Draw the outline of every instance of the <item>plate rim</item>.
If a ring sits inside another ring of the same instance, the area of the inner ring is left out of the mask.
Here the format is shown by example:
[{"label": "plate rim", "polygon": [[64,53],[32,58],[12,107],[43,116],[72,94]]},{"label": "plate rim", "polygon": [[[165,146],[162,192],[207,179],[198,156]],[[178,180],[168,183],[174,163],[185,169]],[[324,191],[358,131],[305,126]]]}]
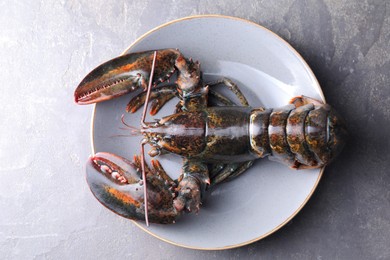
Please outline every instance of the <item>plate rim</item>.
[{"label": "plate rim", "polygon": [[[172,20],[162,24],[148,31],[139,37],[123,51],[120,55],[121,56],[125,54],[139,42],[152,33],[172,24],[188,20],[210,18],[218,18],[234,20],[247,23],[257,27],[262,30],[264,30],[271,34],[286,45],[302,63],[307,70],[314,82],[321,99],[326,103],[325,97],[317,79],[310,67],[304,59],[288,42],[272,31],[261,25],[246,19],[233,16],[214,14],[206,14],[202,15],[194,15]],[[206,251],[231,249],[245,246],[265,238],[274,233],[283,227],[299,213],[312,196],[318,185],[322,177],[325,167],[325,166],[321,168],[316,181],[313,186],[308,195],[299,207],[284,221],[265,234],[250,240],[241,243],[219,247],[211,248],[191,246],[178,243],[159,236],[146,228],[134,220],[128,219],[134,224],[143,231],[160,240],[179,247]],[[91,148],[92,154],[95,154],[94,139],[94,127],[96,108],[97,104],[95,103],[92,110],[90,130]]]}]

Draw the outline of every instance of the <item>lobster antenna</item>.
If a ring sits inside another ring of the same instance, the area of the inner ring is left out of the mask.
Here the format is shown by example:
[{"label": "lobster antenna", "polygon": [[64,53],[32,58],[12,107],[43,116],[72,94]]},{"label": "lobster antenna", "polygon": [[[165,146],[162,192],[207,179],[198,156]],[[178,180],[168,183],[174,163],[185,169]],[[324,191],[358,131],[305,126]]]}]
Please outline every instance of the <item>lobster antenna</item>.
[{"label": "lobster antenna", "polygon": [[[122,114],[121,119],[122,124],[124,124],[127,128],[131,129],[131,135],[128,136],[133,136],[141,134],[141,130],[136,128],[137,127],[132,126],[128,124],[124,121],[124,114]],[[129,129],[124,128],[120,128],[120,129],[127,130]]]},{"label": "lobster antenna", "polygon": [[[144,189],[144,193],[145,221],[147,226],[149,226],[148,213],[148,205],[146,175],[146,169],[145,165],[144,148],[145,142],[141,142],[141,162],[142,174]],[[150,97],[151,87],[153,80],[154,71],[156,60],[157,55],[157,51],[154,51],[154,53],[151,71],[148,85],[147,92],[142,115],[141,122],[142,128],[148,127],[147,126],[146,122],[145,124],[145,119],[148,105]]]},{"label": "lobster antenna", "polygon": [[[141,129],[135,128],[137,127],[132,126],[125,122],[125,114],[122,114],[121,118],[122,124],[124,124],[127,128],[131,130],[131,135],[129,136],[133,136],[141,134]],[[126,128],[118,128],[120,129],[127,130]]]},{"label": "lobster antenna", "polygon": [[151,88],[151,87],[153,80],[154,71],[156,60],[157,55],[157,51],[154,51],[154,53],[152,65],[149,82],[147,90],[147,92],[144,105],[141,121],[142,127],[147,127],[147,123],[146,125],[145,120],[148,104],[150,98]]}]

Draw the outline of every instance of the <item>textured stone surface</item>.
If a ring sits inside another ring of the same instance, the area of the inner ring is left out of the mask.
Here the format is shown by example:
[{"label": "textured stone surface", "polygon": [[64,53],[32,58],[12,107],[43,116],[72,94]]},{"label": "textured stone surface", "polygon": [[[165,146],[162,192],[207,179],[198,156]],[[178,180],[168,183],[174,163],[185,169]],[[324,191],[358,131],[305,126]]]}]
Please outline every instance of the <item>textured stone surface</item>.
[{"label": "textured stone surface", "polygon": [[[390,143],[389,138],[390,114],[390,5],[386,0],[370,1],[307,0],[257,1],[190,0],[178,1],[89,1],[85,0],[37,1],[4,1],[0,2],[0,67],[1,73],[0,150],[0,256],[5,259],[60,258],[75,259],[117,259],[121,257],[136,257],[148,259],[248,258],[283,259],[390,259]],[[339,159],[328,168],[314,195],[302,211],[286,226],[266,239],[238,249],[206,252],[185,249],[173,246],[146,234],[128,221],[115,216],[96,204],[85,183],[83,165],[90,152],[89,127],[92,107],[80,107],[73,104],[73,90],[87,72],[100,63],[119,54],[140,35],[162,23],[185,16],[209,13],[237,16],[254,21],[276,32],[300,52],[312,68],[323,88],[326,98],[346,119],[350,127],[351,140]]]}]

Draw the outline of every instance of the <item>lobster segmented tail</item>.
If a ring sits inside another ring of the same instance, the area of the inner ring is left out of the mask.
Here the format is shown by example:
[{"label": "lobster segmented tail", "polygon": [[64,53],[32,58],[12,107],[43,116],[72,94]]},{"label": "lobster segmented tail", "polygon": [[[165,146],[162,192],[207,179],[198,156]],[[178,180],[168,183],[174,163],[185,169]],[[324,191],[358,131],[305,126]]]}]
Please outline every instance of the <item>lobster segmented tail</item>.
[{"label": "lobster segmented tail", "polygon": [[328,164],[342,149],[345,143],[347,132],[344,124],[333,108],[326,104],[320,104],[308,103],[297,107],[292,104],[279,108],[273,110],[260,108],[252,110],[250,124],[250,139],[252,152],[258,155],[260,158],[268,156],[270,160],[282,162],[292,168],[300,169],[305,168],[319,168]]}]

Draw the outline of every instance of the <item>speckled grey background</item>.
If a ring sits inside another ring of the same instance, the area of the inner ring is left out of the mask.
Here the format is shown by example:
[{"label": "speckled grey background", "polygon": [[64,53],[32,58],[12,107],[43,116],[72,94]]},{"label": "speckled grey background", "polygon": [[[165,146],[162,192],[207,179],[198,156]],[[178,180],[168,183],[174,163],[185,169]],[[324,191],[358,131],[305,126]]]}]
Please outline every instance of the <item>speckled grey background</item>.
[{"label": "speckled grey background", "polygon": [[[390,259],[390,178],[389,174],[390,154],[389,128],[390,123],[390,4],[386,1],[335,0],[233,1],[194,0],[176,1],[118,1],[110,0],[12,1],[0,0],[0,102],[2,106],[0,113],[0,259],[118,259],[123,257],[148,259],[249,258],[282,259]],[[92,107],[81,107],[73,104],[73,90],[87,72],[102,62],[118,55],[138,37],[152,28],[168,21],[190,15],[211,13],[237,16],[259,23],[280,35],[302,54],[318,78],[327,99],[348,120],[352,139],[339,159],[327,168],[316,192],[301,212],[286,226],[266,239],[241,248],[223,251],[199,251],[180,248],[161,241],[145,233],[128,221],[116,216],[96,203],[85,183],[83,165],[90,152],[89,127]]]}]

